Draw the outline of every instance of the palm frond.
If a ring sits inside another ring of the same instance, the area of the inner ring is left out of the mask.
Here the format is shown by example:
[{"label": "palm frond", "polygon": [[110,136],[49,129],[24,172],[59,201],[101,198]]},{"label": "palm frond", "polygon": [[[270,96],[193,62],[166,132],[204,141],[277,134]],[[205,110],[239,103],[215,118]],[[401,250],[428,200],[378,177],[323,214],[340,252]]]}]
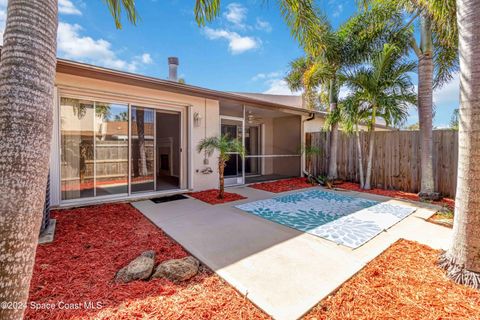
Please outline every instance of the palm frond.
[{"label": "palm frond", "polygon": [[220,0],[196,0],[194,10],[195,18],[198,25],[203,26],[208,22],[210,22],[216,18],[220,13]]},{"label": "palm frond", "polygon": [[316,56],[325,50],[326,47],[324,39],[330,30],[331,28],[325,15],[321,13],[319,9],[315,6],[315,2],[312,0],[280,0],[278,1],[281,13],[286,23],[289,27],[292,35],[309,54]]},{"label": "palm frond", "polygon": [[136,25],[139,20],[139,16],[135,4],[135,0],[103,0],[106,4],[113,18],[117,29],[121,29],[122,25],[121,20],[123,11],[125,11],[127,18],[132,24]]}]

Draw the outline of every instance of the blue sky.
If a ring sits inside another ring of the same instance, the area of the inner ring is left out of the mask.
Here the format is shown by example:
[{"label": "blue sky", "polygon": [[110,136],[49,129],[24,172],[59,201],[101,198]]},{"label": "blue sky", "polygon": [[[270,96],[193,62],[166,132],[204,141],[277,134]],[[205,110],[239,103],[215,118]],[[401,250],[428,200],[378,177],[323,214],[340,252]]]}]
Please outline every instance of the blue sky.
[{"label": "blue sky", "polygon": [[[141,19],[137,26],[132,26],[124,19],[122,30],[117,30],[102,0],[59,0],[59,11],[58,52],[60,57],[162,78],[167,77],[167,56],[178,56],[180,60],[179,74],[187,83],[219,90],[259,92],[285,94],[291,94],[282,79],[288,69],[288,63],[303,53],[291,36],[281,17],[275,1],[250,0],[244,1],[222,1],[222,15],[214,22],[203,28],[198,27],[194,20],[193,9],[194,0],[147,0],[137,1],[137,6]],[[448,125],[453,109],[458,106],[458,75],[453,81],[435,93],[434,100],[437,107],[435,125],[441,127]],[[346,20],[356,11],[354,0],[321,0],[317,3],[325,12],[335,28]],[[6,0],[0,0],[0,26],[4,25]],[[414,124],[417,120],[416,109],[413,109],[408,122]]]}]

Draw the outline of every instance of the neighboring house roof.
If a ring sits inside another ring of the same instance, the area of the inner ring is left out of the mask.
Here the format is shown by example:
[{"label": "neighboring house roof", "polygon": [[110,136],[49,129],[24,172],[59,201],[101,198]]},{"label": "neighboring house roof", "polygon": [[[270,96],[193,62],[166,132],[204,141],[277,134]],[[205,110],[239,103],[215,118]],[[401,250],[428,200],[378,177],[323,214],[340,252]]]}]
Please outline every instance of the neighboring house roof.
[{"label": "neighboring house roof", "polygon": [[57,72],[64,73],[108,81],[139,86],[149,88],[163,90],[178,93],[196,96],[218,100],[219,99],[234,101],[254,106],[287,109],[294,111],[305,113],[312,113],[312,111],[294,106],[288,101],[281,101],[282,99],[275,101],[252,96],[209,89],[182,83],[121,71],[111,69],[73,61],[64,59],[57,59]]},{"label": "neighboring house roof", "polygon": [[243,96],[273,103],[287,105],[293,107],[299,108],[303,108],[303,101],[302,96],[298,95],[282,95],[270,94],[258,93],[238,92],[232,92],[235,94]]}]

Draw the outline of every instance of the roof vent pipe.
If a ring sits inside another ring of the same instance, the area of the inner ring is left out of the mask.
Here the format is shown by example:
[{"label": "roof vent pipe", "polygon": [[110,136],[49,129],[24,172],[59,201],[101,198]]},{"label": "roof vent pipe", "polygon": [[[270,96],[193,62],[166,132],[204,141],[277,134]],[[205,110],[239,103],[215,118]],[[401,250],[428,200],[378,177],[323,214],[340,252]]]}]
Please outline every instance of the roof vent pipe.
[{"label": "roof vent pipe", "polygon": [[167,78],[171,81],[179,82],[178,81],[178,76],[177,71],[179,63],[179,61],[178,57],[168,57],[169,73],[169,77]]}]

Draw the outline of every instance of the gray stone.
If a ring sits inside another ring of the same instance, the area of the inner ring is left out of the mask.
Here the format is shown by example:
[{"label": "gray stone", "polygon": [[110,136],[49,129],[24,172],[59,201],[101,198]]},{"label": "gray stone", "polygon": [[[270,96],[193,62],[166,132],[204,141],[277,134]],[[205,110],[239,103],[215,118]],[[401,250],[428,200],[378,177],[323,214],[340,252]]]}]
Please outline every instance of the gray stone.
[{"label": "gray stone", "polygon": [[155,272],[151,278],[165,278],[175,282],[184,281],[189,279],[196,275],[198,271],[199,267],[199,261],[193,257],[189,256],[182,259],[174,259],[166,261],[158,265]]},{"label": "gray stone", "polygon": [[127,265],[118,271],[115,277],[115,282],[120,282],[127,283],[136,280],[144,280],[148,279],[151,275],[153,271],[155,262],[155,252],[151,250],[144,252],[139,256],[133,260]]}]

